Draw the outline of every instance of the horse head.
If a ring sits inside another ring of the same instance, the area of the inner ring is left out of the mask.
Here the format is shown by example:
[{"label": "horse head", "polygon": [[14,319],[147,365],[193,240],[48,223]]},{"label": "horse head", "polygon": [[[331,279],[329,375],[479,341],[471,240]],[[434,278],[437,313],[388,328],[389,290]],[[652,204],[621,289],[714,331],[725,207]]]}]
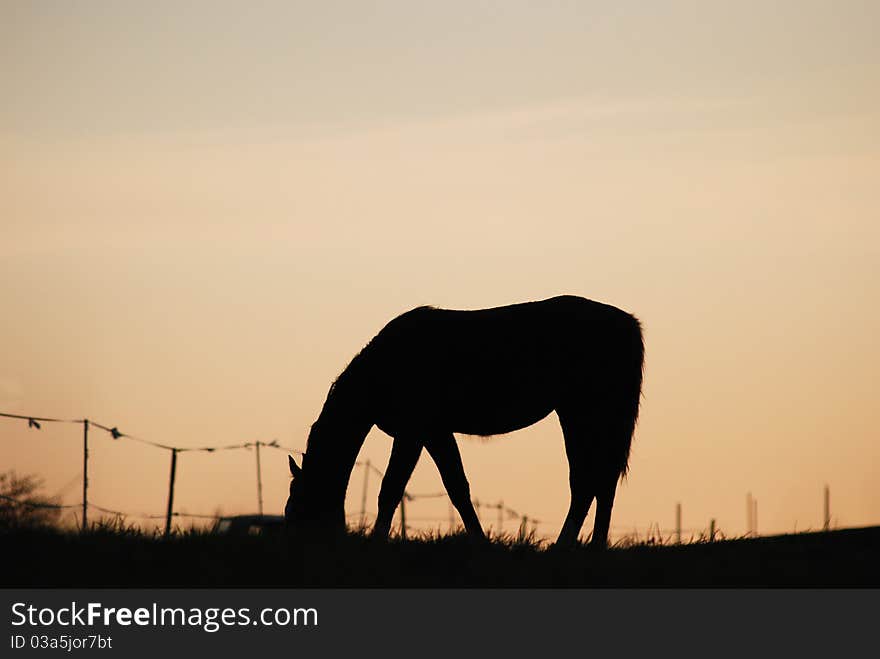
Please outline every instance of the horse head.
[{"label": "horse head", "polygon": [[314,536],[320,535],[325,536],[345,530],[345,522],[344,507],[333,505],[322,490],[321,483],[322,479],[304,454],[302,468],[297,464],[292,456],[288,456],[291,479],[289,494],[284,513],[286,525],[292,530]]}]

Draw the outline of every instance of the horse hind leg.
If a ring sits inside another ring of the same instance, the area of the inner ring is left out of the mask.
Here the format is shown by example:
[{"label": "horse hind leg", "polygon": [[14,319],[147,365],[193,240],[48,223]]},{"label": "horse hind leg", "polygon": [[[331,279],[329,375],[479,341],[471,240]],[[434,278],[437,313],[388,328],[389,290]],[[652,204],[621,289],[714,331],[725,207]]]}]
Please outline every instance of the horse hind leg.
[{"label": "horse hind leg", "polygon": [[618,479],[618,475],[615,475],[609,483],[607,478],[603,484],[596,497],[597,503],[596,514],[591,542],[590,543],[591,547],[602,549],[606,548],[608,539],[612,509],[615,496]]},{"label": "horse hind leg", "polygon": [[378,514],[372,533],[372,538],[385,539],[389,535],[394,513],[404,494],[406,485],[411,476],[420,456],[423,446],[422,444],[407,437],[394,437],[393,444],[388,466],[381,485],[378,502]]},{"label": "horse hind leg", "polygon": [[570,483],[571,497],[569,509],[556,543],[557,547],[571,547],[575,545],[593,499],[595,496],[590,488],[590,484],[584,481],[579,469],[570,467]]},{"label": "horse hind leg", "polygon": [[601,424],[597,429],[598,433],[593,440],[596,446],[594,453],[596,461],[596,494],[597,506],[591,543],[591,547],[601,549],[607,546],[611,517],[617,486],[621,476],[625,473],[632,433],[632,426],[625,421],[621,422],[613,421]]},{"label": "horse hind leg", "polygon": [[559,416],[564,436],[566,452],[569,463],[569,478],[571,494],[570,507],[556,544],[561,547],[575,546],[593,499],[598,501],[591,546],[602,548],[606,546],[614,497],[620,470],[606,456],[605,443],[610,439],[608,428],[585,414],[560,411]]}]

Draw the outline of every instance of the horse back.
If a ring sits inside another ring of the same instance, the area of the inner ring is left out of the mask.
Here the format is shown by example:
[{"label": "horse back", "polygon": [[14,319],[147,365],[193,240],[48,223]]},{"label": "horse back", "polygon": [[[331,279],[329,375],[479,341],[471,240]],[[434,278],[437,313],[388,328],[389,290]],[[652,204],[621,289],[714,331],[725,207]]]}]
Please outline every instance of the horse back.
[{"label": "horse back", "polygon": [[431,419],[453,431],[471,434],[498,434],[530,425],[569,400],[583,403],[624,386],[623,379],[632,379],[633,361],[637,363],[641,381],[641,332],[637,319],[615,307],[579,297],[563,296],[546,300],[479,310],[452,310],[429,307],[414,308],[391,321],[366,347],[362,355],[370,362],[371,388],[377,404],[389,421]]}]

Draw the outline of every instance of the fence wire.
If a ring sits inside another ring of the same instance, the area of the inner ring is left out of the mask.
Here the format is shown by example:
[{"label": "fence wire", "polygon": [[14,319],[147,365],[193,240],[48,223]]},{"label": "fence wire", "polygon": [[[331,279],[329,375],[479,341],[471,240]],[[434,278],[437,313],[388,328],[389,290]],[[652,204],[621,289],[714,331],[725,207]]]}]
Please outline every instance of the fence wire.
[{"label": "fence wire", "polygon": [[[79,424],[100,429],[108,434],[115,440],[126,439],[174,453],[195,452],[213,453],[232,450],[249,450],[258,447],[271,448],[302,456],[306,453],[298,449],[282,445],[276,439],[269,442],[257,441],[245,442],[237,444],[210,446],[176,446],[148,439],[118,430],[118,426],[106,425],[87,418],[71,419],[34,415],[25,415],[0,412],[0,417],[27,421],[29,429],[41,430],[41,423]],[[646,528],[623,525],[612,525],[611,529],[615,534],[626,537],[674,537],[677,533],[693,535],[706,533],[706,529],[663,529],[653,524]],[[499,511],[507,520],[520,519],[520,529],[530,525],[535,529],[546,522],[522,513],[506,505],[501,501],[490,503],[475,498],[472,502],[479,515],[482,511]],[[111,509],[86,501],[86,507],[107,514],[123,517],[132,517],[144,519],[168,519],[172,517],[183,517],[201,519],[221,519],[222,515],[194,514],[172,511],[161,514],[141,514]],[[5,495],[0,495],[2,499],[19,505],[37,508],[68,509],[81,509],[83,504],[69,504],[65,505],[33,502],[15,499]],[[447,492],[412,493],[404,491],[405,500],[410,502],[422,500],[448,498]],[[407,516],[408,521],[445,522],[452,528],[459,528],[461,523],[453,519],[450,525],[450,517],[430,516]],[[384,478],[385,472],[368,460],[356,461],[355,465]],[[346,517],[359,518],[375,518],[375,513],[364,510],[356,513],[349,513]]]}]

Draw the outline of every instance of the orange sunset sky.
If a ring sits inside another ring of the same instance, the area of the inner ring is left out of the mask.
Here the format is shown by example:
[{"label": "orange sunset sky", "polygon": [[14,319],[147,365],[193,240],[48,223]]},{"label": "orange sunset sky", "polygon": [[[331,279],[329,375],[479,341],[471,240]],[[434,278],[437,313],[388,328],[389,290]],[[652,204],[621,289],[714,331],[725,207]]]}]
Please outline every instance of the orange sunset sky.
[{"label": "orange sunset sky", "polygon": [[[880,3],[867,1],[619,2],[6,2],[0,2],[0,412],[91,419],[156,442],[184,447],[273,440],[301,449],[333,378],[390,318],[418,304],[475,309],[569,293],[615,304],[642,319],[647,346],[644,396],[628,479],[618,491],[612,535],[657,524],[672,529],[676,502],[682,502],[684,529],[703,530],[712,517],[727,536],[746,532],[746,493],[756,497],[762,534],[822,527],[822,486],[829,484],[834,525],[880,524],[877,380],[880,369],[880,83]],[[568,506],[567,464],[555,414],[526,430],[488,441],[459,438],[473,496],[540,518],[539,534],[555,537]],[[94,430],[91,435],[90,498],[101,506],[139,513],[165,512],[169,453]],[[0,419],[0,466],[45,477],[47,491],[74,505],[82,493],[81,427]],[[193,513],[247,513],[258,507],[252,451],[180,455],[175,509]],[[289,481],[285,453],[265,449],[262,463],[265,512],[281,513]],[[448,504],[438,499],[413,502],[406,511],[418,528],[447,527]],[[408,490],[429,493],[443,489],[433,464],[423,456]],[[385,467],[391,440],[374,428],[360,456]],[[347,511],[359,512],[362,474],[353,475]],[[368,510],[376,511],[377,480],[369,483]]]}]

